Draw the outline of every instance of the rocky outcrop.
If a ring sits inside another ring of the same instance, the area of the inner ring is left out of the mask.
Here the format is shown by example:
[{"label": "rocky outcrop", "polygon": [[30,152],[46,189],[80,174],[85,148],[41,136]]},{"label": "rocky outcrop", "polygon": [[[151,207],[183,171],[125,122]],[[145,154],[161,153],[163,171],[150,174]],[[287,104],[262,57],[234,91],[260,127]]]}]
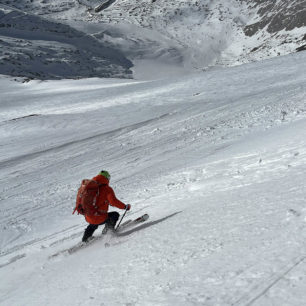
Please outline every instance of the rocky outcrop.
[{"label": "rocky outcrop", "polygon": [[248,25],[244,28],[245,35],[252,36],[262,29],[266,28],[268,33],[273,34],[279,32],[283,30],[290,31],[296,28],[300,28],[306,26],[306,0],[283,0],[279,1],[275,0],[252,0],[247,3],[252,7],[257,9],[258,19],[260,19],[256,22]]}]

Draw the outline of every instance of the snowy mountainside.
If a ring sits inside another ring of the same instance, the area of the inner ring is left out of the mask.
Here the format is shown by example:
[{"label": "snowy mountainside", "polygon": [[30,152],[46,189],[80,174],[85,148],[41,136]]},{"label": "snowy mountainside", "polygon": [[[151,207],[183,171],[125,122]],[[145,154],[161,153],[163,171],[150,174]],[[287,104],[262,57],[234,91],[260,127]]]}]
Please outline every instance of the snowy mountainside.
[{"label": "snowy mountainside", "polygon": [[184,0],[174,1],[148,0],[139,2],[135,0],[124,0],[116,2],[101,13],[101,18],[108,23],[128,22],[155,29],[166,36],[181,44],[184,50],[186,65],[195,68],[204,68],[211,65],[230,65],[264,59],[275,56],[295,52],[297,48],[305,45],[306,23],[305,19],[306,5],[305,0],[299,0],[289,1],[285,0],[279,1],[272,0],[266,1],[242,0],[218,1],[200,1],[196,0],[188,1]]},{"label": "snowy mountainside", "polygon": [[[290,1],[290,6],[287,0],[278,1],[234,0],[225,1],[219,0],[170,0],[166,1],[138,0],[105,1],[73,0],[60,1],[36,0],[17,0],[7,1],[1,0],[0,3],[6,3],[15,8],[64,23],[94,37],[109,48],[121,50],[134,64],[134,76],[138,79],[146,78],[150,79],[200,70],[217,65],[225,66],[251,62],[276,56],[288,54],[305,48],[305,0],[298,0]],[[98,12],[94,9],[107,2],[104,9]],[[94,70],[89,76],[95,75]]]},{"label": "snowy mountainside", "polygon": [[[107,23],[115,23],[127,22],[156,31],[171,40],[173,48],[181,53],[183,60],[180,64],[190,70],[199,69],[203,69],[220,63],[223,52],[230,46],[233,40],[239,33],[241,25],[245,23],[246,6],[241,4],[235,0],[225,1],[198,1],[194,0],[190,1],[183,0],[175,1],[151,1],[147,0],[140,3],[134,0],[130,1],[126,1],[116,2],[111,6],[101,12],[101,19]],[[237,61],[236,57],[230,60]]]},{"label": "snowy mountainside", "polygon": [[252,37],[256,37],[257,41],[258,41],[251,51],[256,56],[260,56],[261,58],[265,58],[272,55],[272,56],[284,54],[291,52],[306,49],[306,1],[302,0],[282,1],[278,1],[274,0],[270,1],[250,0],[252,1],[248,1],[249,7],[256,10],[257,12],[254,19],[245,26],[244,31],[247,36],[250,37],[250,41],[252,41]]},{"label": "snowy mountainside", "polygon": [[[0,105],[0,249],[0,304],[5,306],[20,305],[84,305],[274,305],[301,306],[305,300],[306,242],[305,224],[306,220],[305,197],[306,144],[305,140],[306,118],[306,52],[295,54],[264,61],[164,80],[146,81],[92,78],[79,80],[33,81],[21,84],[4,77],[0,79],[1,98]],[[72,255],[53,255],[79,242],[86,224],[81,216],[71,215],[80,179],[93,177],[102,168],[109,170],[112,176],[111,183],[120,199],[133,205],[126,219],[149,213],[148,223],[115,236],[109,235],[92,245]]]},{"label": "snowy mountainside", "polygon": [[32,78],[44,79],[75,78],[95,76],[104,77],[129,77],[131,73],[129,69],[133,64],[118,51],[104,45],[103,41],[99,41],[93,37],[73,28],[68,25],[48,20],[37,15],[6,7],[0,4],[0,42],[2,47],[0,50],[0,73],[15,76],[26,76]]},{"label": "snowy mountainside", "polygon": [[257,31],[262,30],[267,26],[267,32],[272,33],[276,33],[283,30],[291,31],[295,28],[300,28],[306,26],[306,5],[305,1],[301,0],[293,0],[289,3],[286,1],[277,1],[275,0],[271,1],[249,0],[249,4],[256,8],[258,14],[256,22],[246,27],[245,31],[249,36],[254,35]]}]

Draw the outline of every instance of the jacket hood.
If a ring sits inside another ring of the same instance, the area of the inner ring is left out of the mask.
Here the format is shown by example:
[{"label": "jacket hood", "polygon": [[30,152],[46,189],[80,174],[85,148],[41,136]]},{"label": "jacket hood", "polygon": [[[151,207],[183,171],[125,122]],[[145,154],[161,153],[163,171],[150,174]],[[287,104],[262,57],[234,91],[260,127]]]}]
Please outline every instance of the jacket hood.
[{"label": "jacket hood", "polygon": [[101,175],[98,175],[94,177],[93,180],[97,181],[99,184],[104,184],[109,185],[109,180],[105,177]]}]

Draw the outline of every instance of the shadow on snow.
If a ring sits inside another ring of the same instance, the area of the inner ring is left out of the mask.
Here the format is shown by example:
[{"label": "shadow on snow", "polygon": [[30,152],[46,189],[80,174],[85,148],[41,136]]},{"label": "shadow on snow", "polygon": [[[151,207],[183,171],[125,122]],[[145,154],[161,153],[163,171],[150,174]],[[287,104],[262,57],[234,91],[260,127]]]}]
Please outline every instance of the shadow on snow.
[{"label": "shadow on snow", "polygon": [[168,219],[175,216],[176,215],[182,212],[183,211],[180,211],[176,212],[160,219],[143,224],[125,232],[121,233],[117,233],[118,238],[119,237],[122,237],[127,236],[133,233],[155,225],[159,223],[163,222]]}]

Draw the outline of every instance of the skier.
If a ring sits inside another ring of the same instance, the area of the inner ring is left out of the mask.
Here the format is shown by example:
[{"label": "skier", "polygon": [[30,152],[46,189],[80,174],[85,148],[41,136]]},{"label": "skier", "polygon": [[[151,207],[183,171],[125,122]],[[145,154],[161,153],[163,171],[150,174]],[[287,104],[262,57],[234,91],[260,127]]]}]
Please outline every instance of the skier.
[{"label": "skier", "polygon": [[87,242],[92,236],[95,230],[101,225],[105,224],[105,232],[109,229],[114,230],[116,224],[119,218],[119,212],[108,212],[109,205],[114,206],[120,209],[131,210],[131,205],[129,204],[125,205],[124,203],[117,199],[113,190],[109,185],[110,175],[108,171],[102,170],[99,174],[92,179],[98,183],[104,185],[100,187],[99,194],[96,201],[96,205],[98,209],[99,213],[93,216],[89,216],[85,215],[85,219],[89,224],[85,230],[82,240],[83,242]]}]

